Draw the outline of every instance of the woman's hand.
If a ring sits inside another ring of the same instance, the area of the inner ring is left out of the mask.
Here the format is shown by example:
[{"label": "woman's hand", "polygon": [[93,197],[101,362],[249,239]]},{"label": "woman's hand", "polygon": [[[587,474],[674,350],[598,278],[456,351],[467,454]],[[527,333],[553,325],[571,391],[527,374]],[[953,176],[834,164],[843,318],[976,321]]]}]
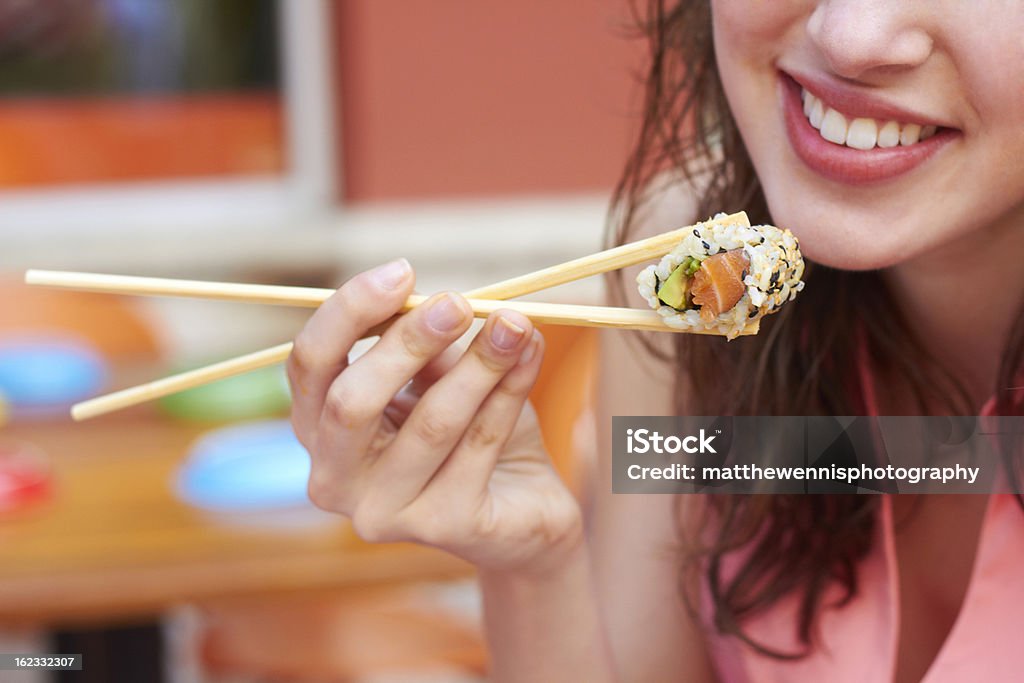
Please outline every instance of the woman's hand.
[{"label": "woman's hand", "polygon": [[370,329],[394,316],[413,289],[414,275],[404,258],[354,277],[320,307],[299,335],[287,365],[293,398],[292,422],[297,435],[312,457],[309,496],[318,507],[350,516],[357,534],[368,541],[415,541],[442,548],[481,567],[498,571],[542,571],[556,564],[580,543],[582,536],[579,508],[549,462],[527,394],[536,380],[543,355],[543,340],[527,318],[509,309],[495,312],[465,351],[453,343],[469,328],[473,314],[461,295],[440,293],[399,319],[366,354],[349,364],[348,352]]}]

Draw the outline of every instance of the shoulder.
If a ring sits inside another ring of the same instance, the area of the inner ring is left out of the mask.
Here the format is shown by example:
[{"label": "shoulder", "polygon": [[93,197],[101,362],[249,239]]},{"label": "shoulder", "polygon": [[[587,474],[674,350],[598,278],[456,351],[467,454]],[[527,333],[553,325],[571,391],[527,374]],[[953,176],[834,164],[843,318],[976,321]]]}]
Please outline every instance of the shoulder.
[{"label": "shoulder", "polygon": [[[690,619],[680,591],[681,560],[677,521],[687,511],[676,496],[611,494],[610,416],[674,414],[675,389],[679,381],[671,334],[649,334],[650,350],[641,345],[637,332],[602,330],[598,412],[599,447],[587,503],[591,550],[600,597],[612,646],[624,680],[714,680],[699,626]],[[628,242],[696,222],[696,199],[684,186],[665,185],[655,201],[645,205],[641,219],[628,234]],[[623,269],[619,305],[642,308],[648,306],[636,290],[635,278],[642,266]]]}]

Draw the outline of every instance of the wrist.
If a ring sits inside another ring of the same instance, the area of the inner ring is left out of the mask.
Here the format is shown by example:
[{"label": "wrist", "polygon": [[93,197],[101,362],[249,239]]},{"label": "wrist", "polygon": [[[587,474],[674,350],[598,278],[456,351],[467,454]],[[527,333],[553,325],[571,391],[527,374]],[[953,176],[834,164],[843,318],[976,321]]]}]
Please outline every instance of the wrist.
[{"label": "wrist", "polygon": [[581,519],[533,558],[510,566],[477,566],[481,583],[494,584],[501,584],[511,589],[525,589],[540,588],[548,584],[558,584],[567,573],[572,573],[589,562],[585,535]]},{"label": "wrist", "polygon": [[604,682],[613,680],[613,666],[596,599],[586,543],[581,533],[577,543],[555,562],[532,571],[480,570],[480,585],[483,597],[485,627],[492,658],[492,678],[496,681],[550,681],[581,680]]}]

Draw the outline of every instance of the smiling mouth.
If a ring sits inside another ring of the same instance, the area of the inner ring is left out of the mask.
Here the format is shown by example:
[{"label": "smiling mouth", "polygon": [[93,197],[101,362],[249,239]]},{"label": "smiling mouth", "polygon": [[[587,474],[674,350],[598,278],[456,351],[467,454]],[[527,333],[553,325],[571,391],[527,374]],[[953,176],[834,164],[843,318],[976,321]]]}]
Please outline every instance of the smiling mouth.
[{"label": "smiling mouth", "polygon": [[795,154],[808,168],[827,179],[850,185],[873,183],[891,179],[917,168],[962,134],[959,130],[943,126],[872,98],[864,97],[849,89],[841,89],[828,84],[815,86],[812,79],[800,78],[813,88],[820,88],[824,97],[819,96],[785,72],[778,71],[786,133]]}]

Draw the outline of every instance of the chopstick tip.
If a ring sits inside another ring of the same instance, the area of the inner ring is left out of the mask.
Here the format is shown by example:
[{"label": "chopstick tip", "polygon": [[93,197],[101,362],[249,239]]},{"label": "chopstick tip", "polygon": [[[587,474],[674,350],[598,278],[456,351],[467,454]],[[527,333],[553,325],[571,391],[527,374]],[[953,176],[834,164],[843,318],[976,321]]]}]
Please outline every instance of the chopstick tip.
[{"label": "chopstick tip", "polygon": [[94,416],[93,412],[89,410],[89,401],[75,404],[71,407],[70,413],[72,420],[76,422],[81,422]]}]

